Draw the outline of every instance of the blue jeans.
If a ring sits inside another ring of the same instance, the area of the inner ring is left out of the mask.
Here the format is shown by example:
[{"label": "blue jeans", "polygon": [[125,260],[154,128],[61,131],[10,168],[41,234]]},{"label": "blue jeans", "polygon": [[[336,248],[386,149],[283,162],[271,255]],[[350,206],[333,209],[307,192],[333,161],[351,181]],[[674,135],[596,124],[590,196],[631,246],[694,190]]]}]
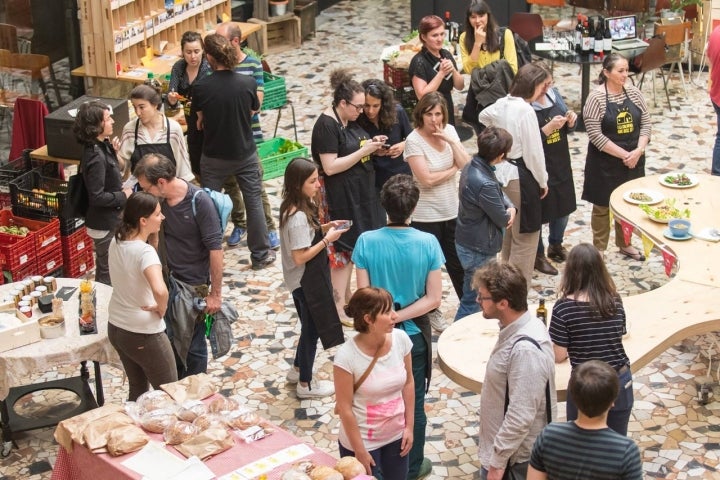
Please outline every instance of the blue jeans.
[{"label": "blue jeans", "polygon": [[[413,437],[414,435],[413,445],[409,454],[409,465],[408,478],[416,478],[424,457],[424,450],[427,420],[424,405],[426,377],[427,355],[427,349],[431,348],[426,342],[422,334],[418,333],[409,337],[413,344],[411,351],[411,356],[413,377],[415,385],[415,405]],[[391,480],[393,477],[386,476],[387,480]]]},{"label": "blue jeans", "polygon": [[299,382],[310,382],[312,378],[313,366],[316,353],[319,336],[310,312],[308,308],[302,288],[293,289],[292,295],[301,325],[301,330],[295,357],[293,365],[299,368]]},{"label": "blue jeans", "polygon": [[472,287],[472,279],[474,274],[477,269],[496,257],[496,254],[488,254],[472,250],[456,243],[456,249],[459,260],[464,270],[463,285],[463,294],[455,317],[455,321],[480,311],[480,307],[476,300],[477,293]]},{"label": "blue jeans", "polygon": [[[632,385],[632,373],[629,368],[626,371],[618,375],[619,385],[620,386],[618,395],[613,405],[608,414],[607,423],[609,428],[624,436],[628,435],[627,434],[629,420],[634,402],[634,397]],[[578,416],[578,411],[568,389],[566,403],[566,412],[568,421],[576,420]]]},{"label": "blue jeans", "polygon": [[[407,479],[408,473],[408,465],[409,455],[400,456],[402,439],[400,439],[368,452],[373,458],[375,465],[372,469],[372,475],[379,479],[394,480],[403,480]],[[339,444],[339,452],[341,457],[354,456],[354,452]]]},{"label": "blue jeans", "polygon": [[720,175],[720,107],[713,102],[712,102],[715,110],[718,121],[718,130],[716,134],[716,137],[713,150],[711,174],[714,175]]},{"label": "blue jeans", "polygon": [[[559,245],[563,242],[565,230],[568,224],[569,216],[564,216],[548,222],[549,232],[548,240],[550,245]],[[538,247],[537,254],[544,257],[545,249],[541,233],[538,242]]]}]

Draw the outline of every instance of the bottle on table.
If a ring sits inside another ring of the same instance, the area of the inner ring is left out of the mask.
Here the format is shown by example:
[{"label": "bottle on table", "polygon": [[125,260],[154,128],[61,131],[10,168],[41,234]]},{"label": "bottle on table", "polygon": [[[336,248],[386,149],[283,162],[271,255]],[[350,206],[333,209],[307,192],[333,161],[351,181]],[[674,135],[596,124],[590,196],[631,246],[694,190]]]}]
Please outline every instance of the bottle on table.
[{"label": "bottle on table", "polygon": [[545,299],[540,297],[539,301],[539,305],[536,311],[536,317],[542,321],[544,325],[547,325],[547,310],[545,306]]},{"label": "bottle on table", "polygon": [[155,77],[153,72],[148,72],[147,77],[147,78],[144,83],[150,86],[155,89],[158,93],[162,94],[162,86],[158,80]]},{"label": "bottle on table", "polygon": [[450,11],[445,11],[445,39],[448,44],[452,41],[451,34],[451,28],[452,30],[451,21],[451,16]]},{"label": "bottle on table", "polygon": [[581,50],[581,54],[588,55],[591,51],[590,34],[587,19],[583,23],[582,43]]},{"label": "bottle on table", "polygon": [[606,25],[606,28],[604,29],[603,50],[605,55],[609,55],[611,53],[612,49],[612,37],[609,25]]},{"label": "bottle on table", "polygon": [[604,40],[602,24],[599,24],[595,32],[594,47],[594,51],[595,55],[600,56],[603,54],[604,46]]},{"label": "bottle on table", "polygon": [[576,52],[580,53],[582,46],[583,29],[582,16],[581,14],[578,14],[577,19],[577,24],[575,29],[574,38],[574,45]]}]

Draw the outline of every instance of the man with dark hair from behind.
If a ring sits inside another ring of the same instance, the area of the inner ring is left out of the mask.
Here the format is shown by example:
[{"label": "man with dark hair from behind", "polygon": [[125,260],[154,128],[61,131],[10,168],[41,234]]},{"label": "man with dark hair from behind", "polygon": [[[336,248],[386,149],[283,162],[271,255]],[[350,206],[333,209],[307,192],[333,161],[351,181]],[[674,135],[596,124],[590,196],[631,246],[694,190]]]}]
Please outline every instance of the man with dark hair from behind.
[{"label": "man with dark hair from behind", "polygon": [[361,233],[351,257],[357,268],[357,287],[380,287],[389,291],[393,297],[397,314],[396,327],[405,330],[413,344],[411,352],[413,377],[415,384],[415,398],[414,439],[412,448],[409,454],[409,467],[408,480],[422,479],[432,472],[432,463],[424,454],[425,437],[427,421],[424,405],[424,398],[429,386],[432,363],[431,328],[427,313],[440,305],[442,294],[441,268],[445,261],[439,242],[435,236],[410,227],[410,219],[417,205],[420,193],[418,186],[411,176],[398,173],[386,182],[381,191],[381,202],[390,220],[386,227]]},{"label": "man with dark hair from behind", "polygon": [[608,427],[606,422],[608,413],[618,393],[619,385],[617,372],[607,363],[596,360],[591,360],[580,365],[573,369],[569,384],[569,390],[578,408],[578,419],[572,422],[550,424],[541,433],[534,444],[527,476],[527,480],[542,480],[550,478],[557,480],[582,479],[602,480],[607,479],[638,480],[642,479],[642,467],[639,449],[633,440],[619,434]]}]

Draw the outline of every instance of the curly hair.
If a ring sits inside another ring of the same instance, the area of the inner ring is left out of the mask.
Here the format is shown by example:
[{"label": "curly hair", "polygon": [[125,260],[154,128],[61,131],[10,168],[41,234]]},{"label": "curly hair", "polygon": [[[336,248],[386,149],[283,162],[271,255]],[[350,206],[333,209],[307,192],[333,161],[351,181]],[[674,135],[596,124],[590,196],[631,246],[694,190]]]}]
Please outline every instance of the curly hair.
[{"label": "curly hair", "polygon": [[330,77],[330,83],[333,90],[333,105],[334,107],[338,106],[341,100],[345,100],[347,102],[352,102],[353,96],[358,93],[364,93],[363,87],[356,81],[352,77],[347,69],[336,69],[331,72]]},{"label": "curly hair", "polygon": [[73,132],[78,142],[82,144],[91,144],[96,141],[98,136],[104,131],[104,112],[110,110],[109,106],[97,100],[93,100],[88,102],[81,104],[78,110],[73,126]]},{"label": "curly hair", "polygon": [[[378,116],[378,126],[381,132],[388,132],[397,121],[396,103],[392,89],[383,81],[378,79],[370,79],[362,82],[361,84],[365,91],[365,95],[378,99],[381,103],[380,110]],[[364,127],[369,125],[370,122],[364,112],[358,118],[358,123]]]},{"label": "curly hair", "polygon": [[238,61],[238,55],[234,46],[224,37],[218,34],[211,34],[205,37],[205,50],[206,54],[212,57],[215,61],[229,70],[233,70]]}]

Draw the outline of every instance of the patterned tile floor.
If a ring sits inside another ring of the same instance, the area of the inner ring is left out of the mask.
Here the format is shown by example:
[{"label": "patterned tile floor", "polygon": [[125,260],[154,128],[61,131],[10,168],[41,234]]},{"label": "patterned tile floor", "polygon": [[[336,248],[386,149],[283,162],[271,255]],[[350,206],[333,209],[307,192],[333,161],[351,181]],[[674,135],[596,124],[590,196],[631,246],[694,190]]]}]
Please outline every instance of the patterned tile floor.
[{"label": "patterned tile floor", "polygon": [[[249,404],[302,439],[336,454],[338,419],[333,413],[334,400],[297,400],[293,387],[285,383],[285,374],[291,362],[299,329],[291,300],[283,286],[280,265],[256,273],[250,269],[248,252],[243,245],[225,250],[225,296],[235,301],[244,318],[233,327],[237,342],[230,355],[210,363],[210,371],[220,382],[224,392],[243,395]],[[635,374],[636,403],[630,426],[631,435],[641,447],[646,478],[720,478],[720,405],[717,386],[706,405],[698,404],[696,378],[716,369],[719,351],[716,334],[689,338],[673,346]],[[399,43],[409,21],[409,2],[398,0],[346,0],[319,15],[316,35],[300,48],[266,57],[276,74],[286,76],[288,95],[294,105],[299,141],[309,146],[312,126],[319,112],[332,100],[328,77],[333,68],[346,67],[357,73],[357,80],[382,76],[382,64],[378,59],[383,47]],[[672,108],[653,102],[649,81],[643,87],[653,115],[654,133],[648,152],[648,172],[679,170],[708,173],[716,122],[705,88],[689,85],[687,99],[682,96],[678,76],[670,81]],[[426,409],[429,417],[426,454],[433,462],[432,479],[477,479],[476,441],[478,425],[479,396],[458,386],[444,376],[435,363]],[[0,459],[0,479],[48,479],[58,449],[52,438],[52,428],[18,434],[17,445],[8,458]],[[667,281],[659,254],[655,250],[645,264],[635,263],[609,250],[607,264],[623,296],[656,288]],[[559,63],[555,65],[555,81],[573,109],[579,108],[579,69]],[[581,201],[568,226],[566,246],[589,240],[589,206]],[[127,391],[120,370],[105,366],[103,381],[107,402],[122,403]],[[579,192],[587,143],[586,134],[577,132],[571,138],[576,184]],[[555,297],[558,277],[537,275],[531,296]],[[316,363],[320,379],[331,379],[331,352],[320,352]],[[446,277],[443,309],[447,318],[452,318],[457,304]],[[36,376],[35,382],[75,374],[74,366],[59,366],[56,370]],[[278,136],[293,137],[290,111],[283,110]],[[266,184],[274,209],[279,205],[280,182],[278,178]],[[278,112],[264,112],[262,118],[266,134],[271,135]],[[26,400],[26,409],[41,408],[42,396]],[[456,104],[464,104],[464,94],[456,94]],[[474,152],[473,139],[464,142],[469,151]],[[701,74],[698,85],[704,85],[708,74]],[[380,22],[376,19],[398,19]]]}]

